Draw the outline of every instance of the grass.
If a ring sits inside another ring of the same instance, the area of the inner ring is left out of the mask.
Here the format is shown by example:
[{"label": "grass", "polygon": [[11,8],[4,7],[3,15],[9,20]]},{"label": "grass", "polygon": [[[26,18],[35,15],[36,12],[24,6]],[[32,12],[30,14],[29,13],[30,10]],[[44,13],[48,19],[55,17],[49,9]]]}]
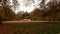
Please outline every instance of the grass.
[{"label": "grass", "polygon": [[[60,33],[60,24],[57,23],[17,23],[17,24],[5,24],[5,28],[8,28],[7,30],[9,32],[12,33],[8,30],[11,29],[13,31],[14,34],[59,34]],[[4,24],[2,26],[4,26]],[[8,25],[8,26],[7,25]],[[7,26],[7,27],[6,27]],[[2,29],[3,30],[3,29]],[[8,34],[9,34],[9,33]]]}]

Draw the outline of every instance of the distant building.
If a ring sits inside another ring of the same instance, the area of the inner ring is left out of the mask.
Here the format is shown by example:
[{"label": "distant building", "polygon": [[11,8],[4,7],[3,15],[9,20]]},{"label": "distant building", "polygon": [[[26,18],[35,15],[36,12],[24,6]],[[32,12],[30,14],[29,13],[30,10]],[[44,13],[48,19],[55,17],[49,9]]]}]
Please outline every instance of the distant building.
[{"label": "distant building", "polygon": [[25,12],[23,15],[24,20],[25,19],[29,19],[29,15],[30,16],[28,12]]}]

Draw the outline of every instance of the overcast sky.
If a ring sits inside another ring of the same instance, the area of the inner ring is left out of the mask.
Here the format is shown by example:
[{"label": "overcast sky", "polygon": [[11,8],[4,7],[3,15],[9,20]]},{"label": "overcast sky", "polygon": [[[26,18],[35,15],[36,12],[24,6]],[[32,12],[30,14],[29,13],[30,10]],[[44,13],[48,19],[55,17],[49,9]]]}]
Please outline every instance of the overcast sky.
[{"label": "overcast sky", "polygon": [[[18,0],[16,1],[20,4],[16,7],[17,9],[15,11],[13,8],[15,7],[12,7],[12,10],[14,10],[14,12],[17,13],[21,11],[27,12],[26,11],[29,13],[35,9],[40,7],[40,5],[39,5],[42,0]],[[45,0],[45,4],[46,4],[51,0]],[[12,5],[12,0],[10,0],[10,1]]]}]

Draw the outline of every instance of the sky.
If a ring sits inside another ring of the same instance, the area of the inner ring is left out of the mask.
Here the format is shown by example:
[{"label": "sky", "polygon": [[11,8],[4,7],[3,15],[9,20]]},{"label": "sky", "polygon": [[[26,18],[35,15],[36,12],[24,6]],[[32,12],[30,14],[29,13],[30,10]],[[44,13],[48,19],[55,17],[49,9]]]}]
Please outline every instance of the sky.
[{"label": "sky", "polygon": [[[23,11],[24,12],[28,12],[29,13],[38,8],[38,9],[42,9],[40,8],[41,6],[40,5],[42,1],[43,0],[17,0],[18,4],[14,5],[13,2],[13,0],[8,0],[10,1],[6,4],[8,4],[12,7],[11,8],[14,12],[16,14]],[[52,1],[54,0],[45,0],[45,5]],[[56,0],[59,2],[60,2],[60,0]]]},{"label": "sky", "polygon": [[[20,4],[16,6],[16,8],[15,10],[12,2],[14,1],[10,0],[11,4],[9,4],[13,6],[11,8],[16,14],[21,11],[27,12],[26,11],[29,13],[36,9],[36,8],[40,8],[40,5],[38,4],[40,4],[42,0],[18,0],[16,1]],[[46,4],[51,0],[45,0],[45,4]]]}]

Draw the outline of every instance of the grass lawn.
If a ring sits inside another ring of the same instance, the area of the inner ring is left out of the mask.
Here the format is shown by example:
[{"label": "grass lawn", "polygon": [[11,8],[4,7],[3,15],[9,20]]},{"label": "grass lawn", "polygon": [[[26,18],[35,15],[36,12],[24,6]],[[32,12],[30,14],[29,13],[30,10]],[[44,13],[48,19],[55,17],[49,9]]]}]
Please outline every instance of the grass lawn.
[{"label": "grass lawn", "polygon": [[37,22],[33,23],[9,23],[11,24],[7,23],[0,25],[0,34],[60,34],[60,23],[54,23],[56,22],[52,23],[50,23],[46,22],[48,23],[43,22],[39,23],[40,22]]}]

